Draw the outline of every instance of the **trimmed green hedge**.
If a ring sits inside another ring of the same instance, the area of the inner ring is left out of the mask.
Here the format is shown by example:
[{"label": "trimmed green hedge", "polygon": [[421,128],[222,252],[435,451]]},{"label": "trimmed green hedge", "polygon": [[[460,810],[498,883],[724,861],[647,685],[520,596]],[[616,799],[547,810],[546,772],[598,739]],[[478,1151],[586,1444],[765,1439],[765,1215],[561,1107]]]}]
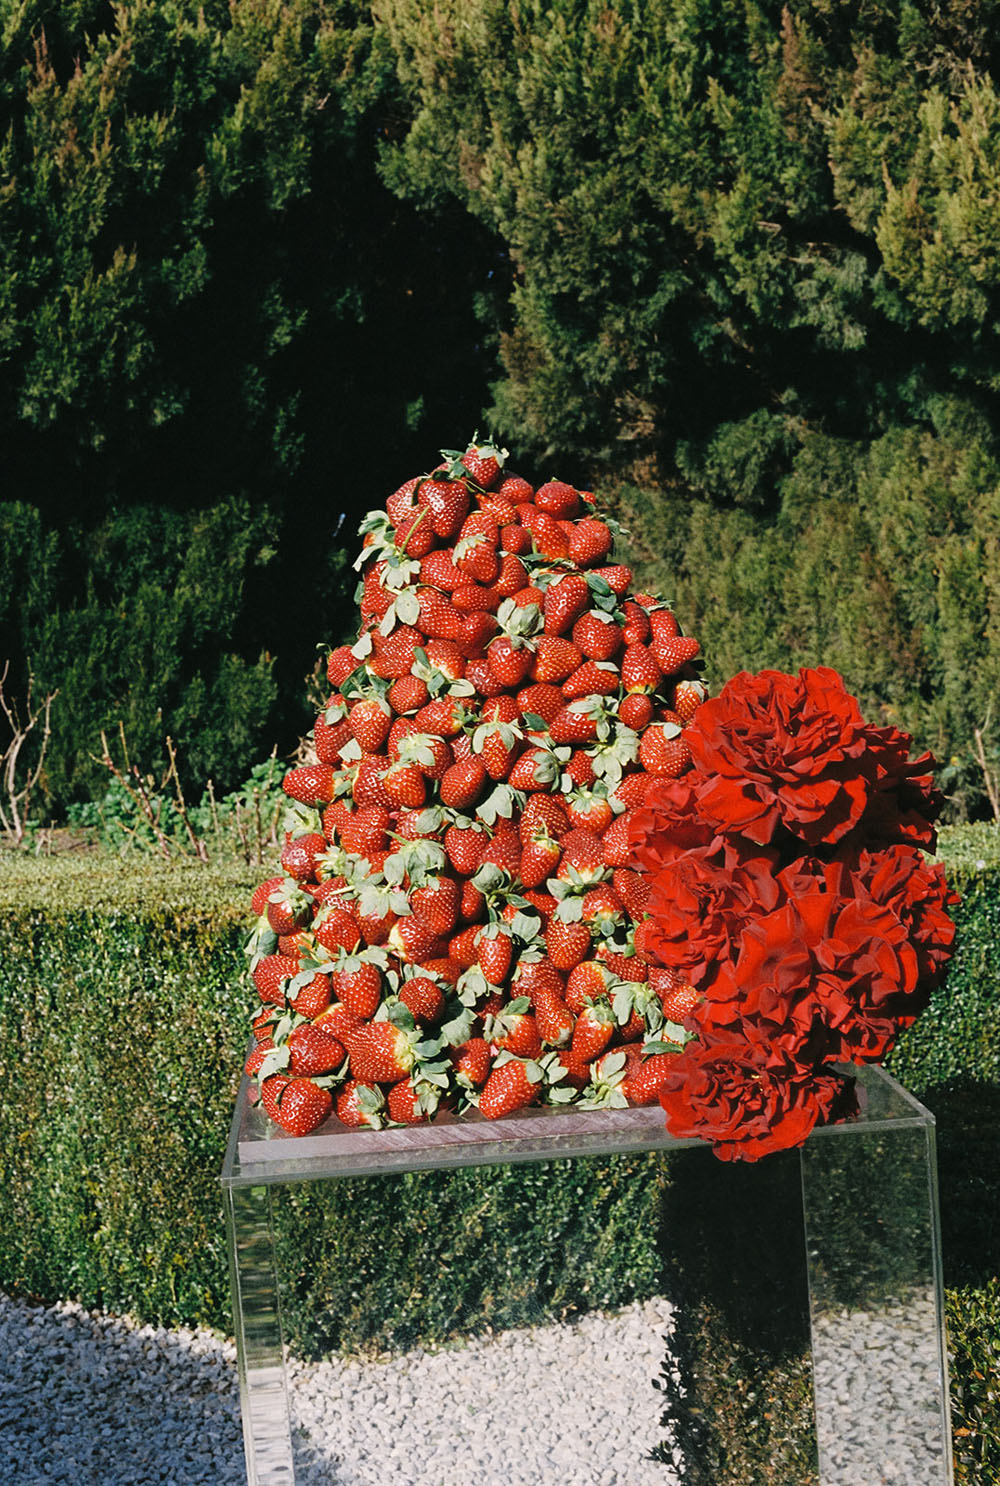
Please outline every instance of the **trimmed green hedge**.
[{"label": "trimmed green hedge", "polygon": [[[0,1228],[0,1287],[49,1300],[66,1296],[155,1322],[230,1327],[219,1173],[245,1039],[247,1001],[241,952],[255,872],[248,869],[124,864],[97,857],[43,860],[0,855],[0,1127],[6,1221]],[[746,1184],[748,1213],[766,1188],[770,1208],[794,1200],[782,1160],[736,1169],[682,1151],[665,1161],[635,1156],[286,1188],[276,1202],[290,1338],[308,1356],[334,1348],[385,1350],[637,1299],[667,1290],[681,1297],[679,1347],[687,1396],[666,1386],[666,1412],[714,1486],[808,1482],[811,1445],[808,1358],[793,1316],[777,1299],[787,1268],[752,1229],[740,1234],[738,1261],[719,1274],[697,1234],[716,1212],[732,1212],[734,1185]],[[943,855],[961,893],[959,947],[945,986],[893,1056],[892,1069],[938,1116],[944,1258],[951,1346],[957,1478],[965,1486],[1000,1482],[996,1397],[1000,1360],[1000,1168],[995,1131],[1000,1120],[1000,831],[972,826],[943,833]]]},{"label": "trimmed green hedge", "polygon": [[218,1177],[246,1034],[246,994],[240,982],[250,883],[244,871],[86,859],[19,859],[0,855],[0,1148],[4,1153],[4,1222],[0,1227],[0,1286],[48,1300],[67,1296],[164,1324],[201,1323],[229,1329],[229,1301]]}]

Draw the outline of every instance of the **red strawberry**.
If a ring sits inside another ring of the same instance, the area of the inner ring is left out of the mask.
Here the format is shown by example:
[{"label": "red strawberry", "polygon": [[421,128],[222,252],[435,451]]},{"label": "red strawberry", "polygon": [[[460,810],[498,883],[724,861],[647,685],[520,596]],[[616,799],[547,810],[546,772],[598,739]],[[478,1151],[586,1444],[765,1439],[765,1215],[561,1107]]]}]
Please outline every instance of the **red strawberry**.
[{"label": "red strawberry", "polygon": [[620,627],[610,616],[599,610],[592,610],[580,616],[573,625],[572,639],[586,658],[598,661],[612,659],[622,647],[623,635]]},{"label": "red strawberry", "polygon": [[426,784],[424,776],[420,769],[414,764],[397,763],[391,766],[382,777],[386,792],[394,805],[405,810],[414,810],[421,806],[426,798]]},{"label": "red strawberry", "polygon": [[495,491],[497,497],[515,506],[523,502],[530,502],[534,496],[534,489],[526,479],[512,472],[507,472]]},{"label": "red strawberry", "polygon": [[700,643],[692,637],[679,636],[662,640],[657,639],[654,627],[654,635],[650,648],[665,677],[670,676],[681,670],[683,666],[695,658],[700,653]]},{"label": "red strawberry", "polygon": [[560,683],[580,668],[583,659],[582,654],[576,645],[571,641],[558,636],[543,635],[538,642],[531,673],[536,682],[551,684]]},{"label": "red strawberry", "polygon": [[454,764],[447,770],[440,783],[440,796],[443,804],[456,809],[465,809],[474,805],[481,795],[487,780],[487,772],[483,763],[479,758],[470,758]]},{"label": "red strawberry", "polygon": [[439,590],[423,586],[417,592],[419,607],[419,625],[426,637],[455,640],[463,634],[464,616]]},{"label": "red strawberry", "polygon": [[299,882],[315,880],[318,863],[329,848],[324,836],[314,832],[307,832],[287,839],[281,853],[281,864],[287,874]]},{"label": "red strawberry", "polygon": [[268,900],[271,893],[278,889],[286,879],[283,874],[268,879],[254,890],[251,903],[253,913],[259,917],[266,913]]},{"label": "red strawberry", "polygon": [[285,878],[268,897],[266,915],[269,924],[274,933],[279,936],[290,935],[310,922],[313,914],[312,900],[292,878]]},{"label": "red strawberry", "polygon": [[504,597],[511,597],[527,584],[528,578],[527,570],[519,557],[512,552],[507,552],[501,555],[499,572],[494,585]]},{"label": "red strawberry", "polygon": [[410,674],[414,668],[416,650],[423,645],[426,637],[421,631],[408,625],[399,625],[386,639],[375,632],[373,639],[375,653],[370,665],[373,672],[381,678],[391,680]]},{"label": "red strawberry", "polygon": [[622,925],[624,918],[624,905],[613,886],[605,882],[583,893],[582,912],[583,920],[589,927],[594,937],[609,937]]},{"label": "red strawberry", "polygon": [[472,579],[475,584],[488,586],[496,582],[501,566],[501,560],[497,552],[495,542],[491,543],[485,534],[471,534],[460,539],[455,548],[455,563],[465,577]]},{"label": "red strawberry", "polygon": [[637,731],[642,731],[652,719],[654,712],[653,702],[647,693],[636,691],[625,696],[619,705],[618,714],[622,723]]},{"label": "red strawberry", "polygon": [[544,748],[530,748],[521,755],[510,770],[509,781],[512,788],[524,791],[551,790],[557,787],[560,779],[561,767],[560,761],[552,751]]},{"label": "red strawberry", "polygon": [[441,538],[450,539],[456,536],[469,510],[470,501],[468,491],[462,481],[428,477],[420,483],[417,493],[418,504],[429,512],[428,518],[434,533]]},{"label": "red strawberry", "polygon": [[633,580],[632,570],[628,566],[621,564],[617,564],[607,567],[592,569],[592,577],[603,579],[617,597],[624,598],[630,591]]},{"label": "red strawberry", "polygon": [[[491,779],[502,782],[509,776],[519,749],[522,745],[519,731],[508,722],[496,720],[482,723],[473,736],[473,748],[479,754]],[[497,698],[496,701],[509,701],[516,708],[512,697]]]},{"label": "red strawberry", "polygon": [[394,922],[386,944],[405,963],[424,963],[428,958],[446,954],[447,942],[437,935],[415,915],[407,915]]},{"label": "red strawberry", "polygon": [[360,956],[352,956],[344,962],[344,966],[333,974],[334,985],[340,1001],[348,1010],[360,1019],[367,1019],[373,1016],[381,1001],[383,984],[381,971],[375,963]]},{"label": "red strawberry", "polygon": [[708,694],[707,687],[700,680],[684,679],[677,682],[674,689],[673,706],[682,722],[690,723],[702,701],[706,699]]},{"label": "red strawberry", "polygon": [[334,771],[330,764],[323,763],[302,766],[291,770],[285,776],[282,782],[282,788],[289,797],[301,803],[311,806],[319,806],[329,804],[334,797]]},{"label": "red strawberry", "polygon": [[413,721],[418,732],[449,738],[457,736],[470,718],[470,711],[463,702],[456,698],[446,696],[430,702],[418,711]]},{"label": "red strawberry", "polygon": [[481,865],[482,855],[488,843],[488,838],[482,829],[469,826],[463,827],[456,824],[448,827],[444,834],[443,843],[449,861],[456,872],[465,877],[471,877]]},{"label": "red strawberry", "polygon": [[530,889],[538,887],[555,873],[561,854],[561,849],[557,841],[546,833],[543,827],[538,827],[538,834],[532,834],[522,848],[519,864],[519,874],[523,888]]},{"label": "red strawberry", "polygon": [[594,695],[612,696],[618,692],[621,679],[617,668],[613,662],[603,662],[587,661],[579,667],[562,683],[561,690],[563,697],[568,700]]},{"label": "red strawberry", "polygon": [[336,1101],[336,1115],[343,1124],[352,1127],[367,1127],[378,1129],[384,1124],[385,1098],[381,1090],[351,1078],[339,1090]]},{"label": "red strawberry", "polygon": [[617,817],[602,835],[601,844],[604,862],[613,867],[625,866],[631,860],[634,848],[631,838],[631,825],[635,812],[629,810]]},{"label": "red strawberry", "polygon": [[675,1066],[675,1053],[657,1053],[629,1063],[619,1087],[630,1105],[643,1105],[655,1102]]},{"label": "red strawberry", "polygon": [[493,1054],[485,1038],[475,1037],[448,1051],[455,1070],[457,1082],[468,1088],[478,1088],[487,1080],[493,1060]]},{"label": "red strawberry", "polygon": [[537,508],[557,518],[571,518],[577,514],[580,504],[579,494],[573,486],[561,481],[550,481],[537,488],[534,501]]},{"label": "red strawberry", "polygon": [[392,718],[389,706],[379,698],[363,698],[352,705],[348,718],[350,730],[364,752],[370,754],[379,754],[388,736]]},{"label": "red strawberry", "polygon": [[667,607],[657,605],[655,600],[648,608],[649,621],[654,642],[661,642],[680,635],[680,626],[675,614]]},{"label": "red strawberry", "polygon": [[569,554],[569,540],[556,519],[541,511],[536,511],[529,524],[529,519],[522,513],[522,524],[529,527],[534,548],[541,556],[549,561],[560,561]]},{"label": "red strawberry", "polygon": [[591,940],[590,930],[586,924],[581,922],[568,922],[555,916],[549,923],[545,933],[545,943],[551,963],[558,969],[569,970],[585,959],[590,950]]},{"label": "red strawberry", "polygon": [[358,662],[350,647],[345,645],[333,649],[328,659],[326,672],[329,683],[333,686],[338,686],[357,668]]},{"label": "red strawberry", "polygon": [[396,1082],[409,1076],[416,1060],[414,1050],[417,1034],[404,1029],[387,1020],[364,1023],[353,1032],[349,1050],[350,1070],[352,1077],[362,1082],[385,1084]]},{"label": "red strawberry", "polygon": [[532,547],[531,533],[518,522],[513,522],[502,525],[500,535],[500,546],[503,552],[513,555],[522,555],[530,552]]},{"label": "red strawberry", "polygon": [[642,918],[646,912],[650,890],[647,880],[637,872],[625,867],[619,867],[612,873],[612,884],[630,915],[635,920]]},{"label": "red strawberry", "polygon": [[538,993],[534,1000],[536,1023],[542,1043],[551,1047],[561,1047],[568,1044],[572,1036],[575,1019],[564,1001],[550,994]]},{"label": "red strawberry", "polygon": [[519,690],[516,698],[519,711],[522,716],[533,716],[541,719],[545,723],[549,723],[565,703],[562,694],[557,685],[546,683],[535,683]]},{"label": "red strawberry", "polygon": [[485,491],[490,489],[498,480],[504,463],[507,457],[507,451],[496,447],[490,442],[480,444],[473,442],[461,458],[461,465],[475,484]]},{"label": "red strawberry", "polygon": [[668,1021],[681,1024],[694,1013],[702,998],[698,991],[691,985],[684,983],[666,989],[659,994],[664,1016]]},{"label": "red strawberry", "polygon": [[289,986],[289,1004],[298,1015],[313,1020],[327,1009],[331,1002],[331,976],[324,973],[317,973],[303,986],[293,994],[293,984]]},{"label": "red strawberry", "polygon": [[559,840],[570,827],[564,804],[560,799],[535,793],[526,803],[519,824],[519,832],[522,843],[526,844],[537,827],[543,826],[549,835]]},{"label": "red strawberry", "polygon": [[621,662],[621,673],[623,689],[628,693],[638,692],[651,693],[655,692],[661,683],[662,675],[661,669],[652,653],[644,644],[628,644]]},{"label": "red strawberry", "polygon": [[576,745],[594,741],[597,737],[600,710],[590,698],[581,698],[564,706],[550,722],[549,732],[553,742],[558,745]]},{"label": "red strawberry", "polygon": [[258,960],[252,971],[252,979],[262,1002],[282,1007],[285,1003],[288,980],[298,972],[298,962],[280,954],[272,954]]},{"label": "red strawberry", "polygon": [[546,591],[544,605],[544,631],[550,635],[562,635],[570,628],[575,620],[591,603],[591,591],[585,579],[579,574],[570,573],[552,583]]},{"label": "red strawberry", "polygon": [[417,976],[404,981],[399,992],[399,999],[411,1012],[416,1022],[426,1025],[432,1024],[440,1019],[445,1004],[443,992],[438,984],[426,976]]},{"label": "red strawberry", "polygon": [[[692,762],[690,749],[682,736],[676,735],[676,725],[651,724],[645,731],[640,739],[639,752],[640,762],[647,773],[662,777],[677,778],[689,768]],[[671,736],[671,727],[675,730]]]},{"label": "red strawberry", "polygon": [[602,561],[612,548],[612,536],[610,530],[604,523],[593,518],[586,517],[577,524],[569,542],[568,550],[570,559],[580,568],[589,568]]},{"label": "red strawberry", "polygon": [[290,1056],[289,1069],[293,1075],[309,1076],[325,1074],[339,1067],[344,1061],[346,1054],[343,1044],[316,1024],[307,1022],[299,1025],[289,1035],[287,1041]]},{"label": "red strawberry", "polygon": [[645,610],[633,600],[627,598],[622,605],[623,621],[623,638],[626,645],[630,645],[635,643],[646,644],[651,636],[651,628],[648,616]]},{"label": "red strawberry", "polygon": [[477,961],[487,980],[492,986],[503,986],[509,972],[513,956],[513,944],[509,934],[493,925],[490,929],[481,931],[477,944]]},{"label": "red strawberry", "polygon": [[451,933],[457,921],[460,892],[457,882],[450,877],[432,877],[427,885],[411,889],[410,900],[413,915],[436,937],[445,937]]},{"label": "red strawberry", "polygon": [[563,855],[557,876],[564,881],[590,885],[601,881],[607,874],[601,839],[588,829],[574,828],[565,834],[561,842]]},{"label": "red strawberry", "polygon": [[621,779],[612,792],[612,796],[620,801],[630,808],[639,807],[645,804],[647,792],[653,777],[643,770],[635,773],[627,774]]},{"label": "red strawberry", "polygon": [[448,946],[448,956],[463,968],[470,968],[478,963],[478,941],[481,930],[480,924],[471,924],[450,939]]},{"label": "red strawberry", "polygon": [[585,828],[599,836],[610,824],[614,813],[606,795],[595,793],[588,789],[580,789],[566,795],[566,810],[571,826]]},{"label": "red strawberry", "polygon": [[610,976],[604,965],[594,959],[583,961],[571,970],[566,982],[565,997],[566,1002],[571,1011],[578,1014],[589,1004],[604,996],[609,986]]},{"label": "red strawberry", "polygon": [[449,547],[429,552],[420,563],[420,579],[423,584],[441,589],[444,592],[452,592],[466,581],[465,576],[454,562],[454,549]]},{"label": "red strawberry", "polygon": [[593,1004],[585,1007],[578,1014],[571,1041],[571,1050],[580,1058],[589,1062],[605,1049],[616,1029],[615,1016],[607,999],[601,998]]},{"label": "red strawberry", "polygon": [[502,634],[491,642],[487,651],[487,656],[491,673],[504,687],[511,688],[520,686],[532,669],[533,653],[527,646],[515,643],[511,637]]},{"label": "red strawberry", "polygon": [[366,805],[359,808],[343,819],[339,829],[340,842],[346,852],[366,858],[385,847],[391,818],[389,810],[385,807],[377,805]]},{"label": "red strawberry", "polygon": [[309,1134],[324,1122],[332,1112],[333,1100],[329,1090],[320,1087],[308,1078],[275,1076],[265,1080],[261,1087],[262,1102],[271,1118],[290,1134],[301,1136]]},{"label": "red strawberry", "polygon": [[479,1108],[482,1115],[489,1119],[497,1119],[534,1103],[540,1096],[543,1086],[543,1073],[538,1065],[515,1058],[495,1064],[479,1097]]},{"label": "red strawberry", "polygon": [[512,986],[516,996],[526,996],[533,1002],[539,994],[547,994],[562,999],[566,989],[566,978],[547,960],[531,960],[522,956],[512,975]]},{"label": "red strawberry", "polygon": [[314,747],[319,762],[339,766],[340,762],[340,750],[350,741],[352,734],[346,715],[344,705],[338,697],[333,697],[328,702],[324,711],[317,716],[313,730]]}]

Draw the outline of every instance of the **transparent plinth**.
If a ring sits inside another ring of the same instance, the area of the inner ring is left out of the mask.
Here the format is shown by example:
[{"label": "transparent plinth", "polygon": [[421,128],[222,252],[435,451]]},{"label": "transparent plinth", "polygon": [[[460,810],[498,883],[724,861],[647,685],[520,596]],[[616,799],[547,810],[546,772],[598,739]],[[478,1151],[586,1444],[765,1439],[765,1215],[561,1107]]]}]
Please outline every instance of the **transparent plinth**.
[{"label": "transparent plinth", "polygon": [[[814,1131],[800,1152],[769,1158],[752,1168],[720,1164],[705,1145],[670,1138],[658,1106],[617,1111],[527,1110],[502,1121],[448,1117],[423,1128],[352,1132],[333,1118],[315,1135],[297,1140],[282,1134],[250,1102],[246,1079],[240,1089],[221,1179],[224,1189],[248,1481],[255,1486],[294,1482],[295,1466],[273,1213],[281,1187],[403,1175],[414,1172],[550,1161],[590,1163],[631,1153],[648,1154],[643,1180],[666,1181],[672,1197],[664,1203],[661,1242],[671,1253],[719,1260],[705,1271],[725,1275],[729,1257],[760,1247],[762,1285],[774,1286],[774,1311],[789,1310],[792,1334],[800,1325],[806,1372],[811,1368],[812,1409],[796,1466],[771,1464],[768,1483],[791,1486],[947,1486],[952,1480],[933,1116],[879,1067],[852,1069],[858,1081],[860,1115],[848,1123]],[[580,1453],[569,1464],[554,1441],[550,1468],[517,1466],[519,1421],[515,1421],[509,1468],[495,1465],[503,1446],[491,1423],[474,1426],[489,1433],[492,1467],[476,1460],[477,1434],[456,1456],[452,1476],[446,1451],[422,1457],[418,1442],[391,1472],[396,1481],[463,1483],[472,1475],[532,1481],[672,1483],[699,1479],[696,1434],[675,1431],[670,1415],[705,1413],[697,1366],[683,1383],[683,1364],[665,1358],[664,1375],[677,1383],[672,1409],[654,1417],[665,1383],[649,1381],[649,1358],[644,1352],[635,1368],[635,1421],[621,1426],[636,1445],[636,1458],[610,1466]],[[578,1352],[580,1410],[586,1406],[595,1379],[576,1328],[572,1345],[560,1351],[558,1387],[566,1390]],[[781,1432],[781,1401],[763,1391],[759,1403],[771,1429]],[[614,1352],[615,1309],[600,1319],[605,1352]],[[350,1452],[350,1409],[339,1417],[337,1449]],[[635,1308],[621,1313],[622,1347],[636,1336]],[[539,1314],[542,1342],[563,1319]],[[686,1301],[664,1292],[657,1317]],[[706,1396],[726,1400],[726,1380],[715,1379]],[[726,1312],[726,1300],[700,1295],[710,1311]],[[467,1363],[490,1367],[483,1351],[466,1354]],[[753,1408],[744,1399],[742,1417],[755,1426]],[[776,1275],[768,1256],[780,1256]],[[785,1194],[778,1202],[773,1176]]]}]

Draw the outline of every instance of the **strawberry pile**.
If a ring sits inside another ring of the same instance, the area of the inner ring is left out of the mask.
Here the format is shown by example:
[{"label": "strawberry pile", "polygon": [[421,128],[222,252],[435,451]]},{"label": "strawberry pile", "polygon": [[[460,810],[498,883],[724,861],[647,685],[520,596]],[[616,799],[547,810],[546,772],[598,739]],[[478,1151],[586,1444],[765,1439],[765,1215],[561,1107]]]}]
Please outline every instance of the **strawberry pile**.
[{"label": "strawberry pile", "polygon": [[683,634],[669,605],[632,590],[633,573],[612,555],[616,525],[596,512],[591,494],[554,479],[537,487],[504,469],[506,451],[474,443],[425,475],[408,481],[362,523],[359,636],[331,652],[326,670],[333,692],[314,726],[315,762],[292,769],[283,782],[291,804],[280,871],[255,892],[250,974],[260,1001],[251,1020],[256,1041],[247,1063],[268,1116],[289,1133],[308,1134],[332,1115],[349,1127],[421,1123],[445,1109],[497,1118],[528,1105],[573,1102],[592,1107],[653,1103],[687,1035],[681,1026],[695,993],[673,971],[649,964],[634,942],[649,888],[630,864],[630,827],[653,779],[676,778],[691,765],[683,733],[707,693],[698,676],[699,643]]}]

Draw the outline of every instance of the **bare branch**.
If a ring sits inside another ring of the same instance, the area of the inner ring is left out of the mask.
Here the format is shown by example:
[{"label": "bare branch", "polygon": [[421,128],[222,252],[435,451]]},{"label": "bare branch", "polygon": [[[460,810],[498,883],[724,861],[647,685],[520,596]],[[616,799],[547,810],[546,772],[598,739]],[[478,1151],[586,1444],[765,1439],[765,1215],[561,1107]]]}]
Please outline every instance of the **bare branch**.
[{"label": "bare branch", "polygon": [[989,767],[986,756],[982,732],[977,726],[974,731],[977,759],[983,776],[986,789],[995,820],[1000,824],[1000,792],[997,771]]},{"label": "bare branch", "polygon": [[[59,690],[49,693],[41,705],[36,705],[33,700],[34,676],[29,672],[25,705],[26,720],[22,722],[17,702],[6,695],[6,682],[11,667],[7,659],[0,674],[0,706],[12,735],[0,759],[0,773],[2,777],[2,795],[0,799],[0,829],[16,845],[23,843],[32,794],[41,776],[51,735],[51,708]],[[41,720],[42,736],[34,768],[19,783],[19,768],[21,753],[27,739]]]},{"label": "bare branch", "polygon": [[168,736],[165,741],[170,762],[165,780],[172,781],[179,813],[192,847],[198,859],[204,862],[208,862],[208,854],[204,841],[198,837],[188,816],[186,804],[176,764],[176,750],[172,739]]}]

